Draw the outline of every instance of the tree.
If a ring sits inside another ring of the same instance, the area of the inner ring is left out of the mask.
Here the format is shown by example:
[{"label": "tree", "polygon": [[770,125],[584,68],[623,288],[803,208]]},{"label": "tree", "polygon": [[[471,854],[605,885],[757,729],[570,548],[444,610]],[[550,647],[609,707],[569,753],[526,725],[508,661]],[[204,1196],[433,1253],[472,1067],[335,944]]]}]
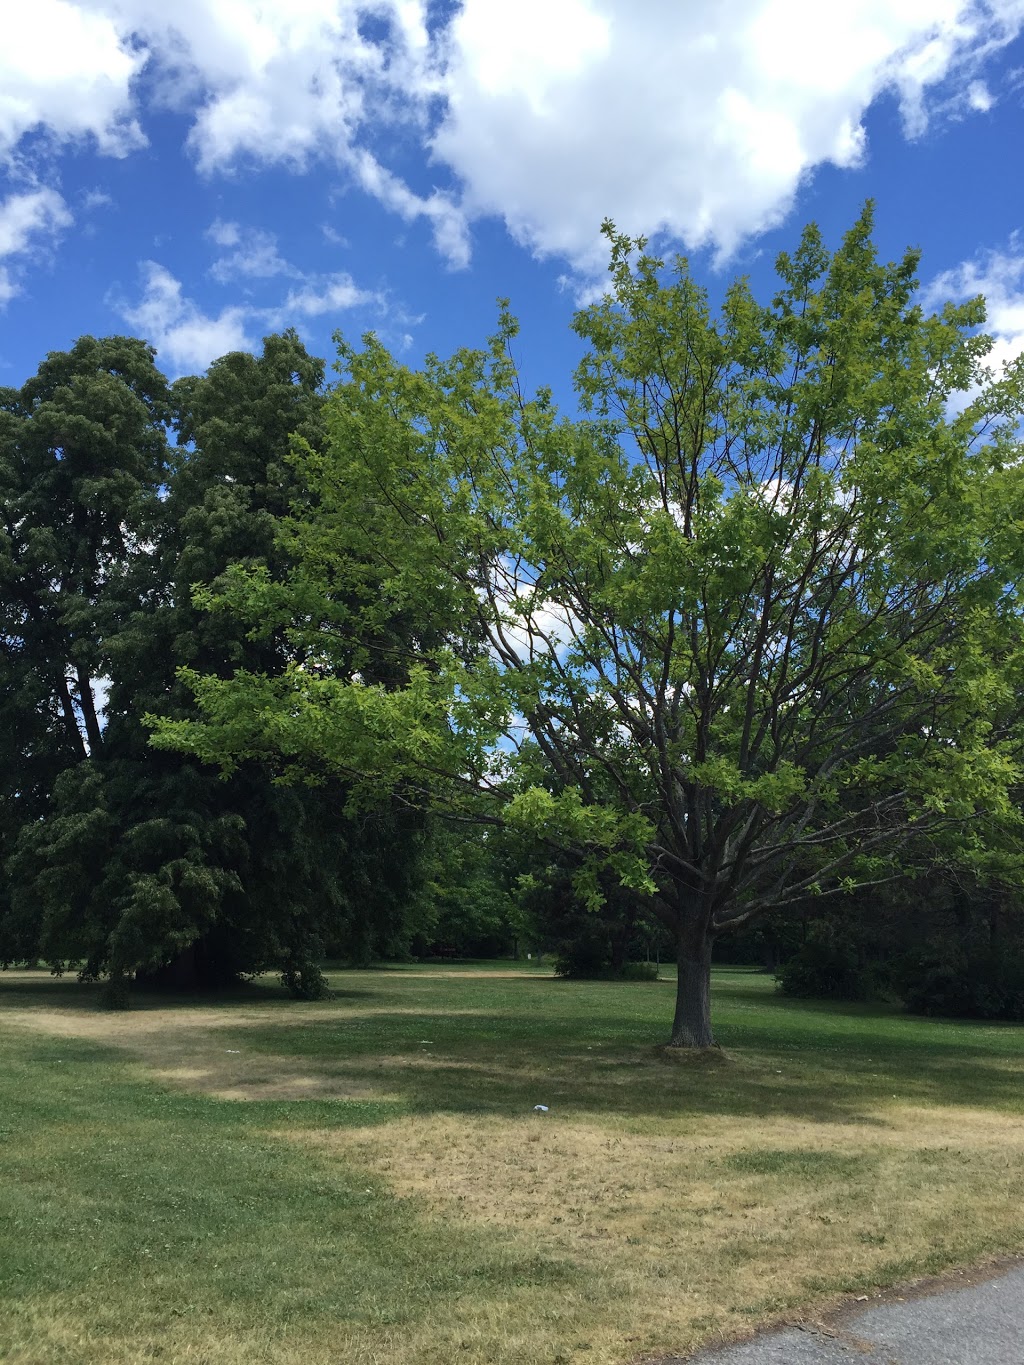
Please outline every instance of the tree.
[{"label": "tree", "polygon": [[[679,979],[672,1045],[710,1046],[709,967],[716,936],[809,896],[893,878],[911,838],[1009,809],[1008,787],[1017,774],[1011,731],[997,723],[1016,687],[1020,668],[1021,484],[1017,427],[1023,406],[1021,364],[995,380],[985,372],[982,301],[927,316],[915,301],[917,255],[886,265],[875,254],[868,208],[832,254],[812,226],[777,263],[779,290],[766,306],[738,279],[715,316],[683,259],[664,265],[609,225],[611,293],[575,317],[587,351],[576,377],[583,418],[559,420],[547,391],[525,399],[510,354],[516,326],[506,312],[489,351],[464,351],[412,373],[370,336],[361,352],[341,344],[342,380],[326,405],[327,449],[299,448],[298,465],[315,494],[315,510],[294,515],[287,532],[302,583],[342,582],[363,639],[378,621],[415,603],[434,623],[440,643],[421,652],[402,688],[371,684],[356,652],[347,677],[318,678],[296,666],[279,679],[190,677],[204,720],[158,726],[157,741],[227,765],[257,754],[294,773],[321,764],[372,791],[397,787],[473,819],[504,821],[576,851],[576,886],[597,901],[601,868],[648,896],[676,939]],[[233,594],[259,607],[267,586],[237,578]],[[292,611],[291,638],[304,638],[302,614]]]},{"label": "tree", "polygon": [[[59,773],[99,756],[103,747],[103,703],[109,664],[103,644],[124,607],[130,566],[143,552],[157,515],[168,455],[165,426],[169,411],[166,381],[155,367],[153,350],[137,338],[81,338],[69,352],[52,352],[22,389],[0,389],[0,679],[0,868],[21,835],[44,816]],[[0,958],[34,955],[38,944],[38,917],[30,907],[11,908],[9,883],[0,880]]]},{"label": "tree", "polygon": [[[291,432],[315,450],[322,439],[323,366],[288,332],[265,340],[261,355],[233,353],[168,389],[143,341],[82,339],[69,354],[53,354],[23,391],[5,393],[0,450],[7,538],[0,547],[7,649],[2,665],[13,683],[4,704],[17,722],[3,778],[4,896],[0,908],[0,961],[42,957],[57,969],[77,963],[86,977],[108,976],[120,1001],[132,975],[178,987],[221,984],[241,974],[277,968],[297,995],[315,993],[324,986],[317,964],[327,939],[361,938],[403,906],[416,873],[418,821],[385,805],[344,820],[345,788],[328,773],[316,787],[281,788],[255,763],[225,781],[187,756],[153,751],[141,721],[145,712],[180,718],[192,714],[191,694],[174,677],[179,663],[227,676],[238,666],[280,672],[285,658],[278,637],[251,639],[247,627],[225,612],[205,613],[193,603],[194,588],[212,589],[232,563],[283,574],[289,562],[274,540],[280,518],[305,491],[286,459]],[[92,701],[100,675],[106,697],[102,714]]]},{"label": "tree", "polygon": [[515,880],[516,852],[498,830],[477,828],[467,825],[451,827],[434,818],[427,823],[422,860],[423,877],[412,902],[404,929],[405,951],[420,957],[441,956],[471,958],[503,957],[516,948],[519,928],[516,899],[509,883]]}]

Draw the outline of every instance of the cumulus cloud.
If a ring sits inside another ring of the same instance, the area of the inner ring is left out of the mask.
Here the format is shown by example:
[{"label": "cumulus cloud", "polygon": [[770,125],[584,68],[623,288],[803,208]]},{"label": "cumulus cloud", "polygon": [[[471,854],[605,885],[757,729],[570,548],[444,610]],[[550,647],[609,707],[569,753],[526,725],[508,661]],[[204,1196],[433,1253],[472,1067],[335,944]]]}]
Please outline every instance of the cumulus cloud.
[{"label": "cumulus cloud", "polygon": [[72,217],[62,197],[54,189],[44,188],[27,193],[12,195],[0,205],[0,258],[25,252],[39,234],[52,233],[71,224]]},{"label": "cumulus cloud", "polygon": [[5,304],[21,290],[14,271],[1,263],[6,260],[30,255],[40,244],[52,239],[61,230],[71,225],[72,216],[63,198],[52,188],[41,188],[29,192],[11,195],[0,204],[0,305]]},{"label": "cumulus cloud", "polygon": [[432,142],[435,154],[451,166],[464,186],[468,213],[500,215],[517,238],[540,254],[561,256],[586,269],[605,259],[594,228],[607,213],[630,232],[664,232],[693,246],[708,244],[728,253],[741,239],[781,221],[804,175],[823,162],[852,167],[865,155],[864,112],[883,88],[898,91],[908,132],[917,134],[925,122],[928,92],[951,80],[971,85],[975,107],[985,105],[977,74],[980,61],[1024,24],[1021,0],[849,0],[840,6],[813,0],[719,0],[669,7],[660,0],[467,0],[452,24],[446,115]]},{"label": "cumulus cloud", "polygon": [[119,310],[125,321],[155,346],[164,364],[177,372],[205,369],[214,359],[230,351],[254,349],[254,340],[246,327],[246,310],[238,306],[225,307],[216,317],[204,312],[195,302],[184,295],[181,282],[160,264],[149,260],[143,264],[144,280],[141,299],[134,305],[120,303]]},{"label": "cumulus cloud", "polygon": [[936,308],[946,301],[961,302],[981,294],[986,298],[987,318],[984,330],[993,337],[994,344],[986,363],[998,374],[1004,365],[1017,359],[1024,351],[1024,236],[1015,232],[1004,249],[990,249],[937,277],[924,292],[923,301],[927,307]]},{"label": "cumulus cloud", "polygon": [[470,258],[469,228],[464,210],[449,193],[436,190],[426,197],[415,194],[404,182],[386,169],[369,152],[359,151],[353,156],[353,168],[361,187],[408,222],[424,217],[431,225],[435,244],[440,254],[456,269],[466,266]]},{"label": "cumulus cloud", "polygon": [[[348,170],[357,184],[407,221],[422,218],[430,224],[438,250],[456,267],[468,259],[467,236],[458,205],[440,190],[421,195],[379,162],[363,138],[384,124],[407,123],[414,131],[423,128],[430,100],[440,92],[440,75],[426,24],[426,0],[181,0],[170,12],[155,0],[119,0],[119,10],[152,48],[152,70],[166,101],[196,111],[187,143],[201,172],[212,174],[242,163],[281,164],[302,172],[314,160],[331,159]],[[376,38],[366,36],[366,20],[373,21]]]},{"label": "cumulus cloud", "polygon": [[5,6],[0,61],[0,156],[9,153],[26,133],[41,129],[59,139],[93,138],[102,152],[120,157],[145,142],[133,105],[131,84],[147,61],[148,51],[133,39],[131,28],[101,7],[67,0],[33,0],[29,3]]},{"label": "cumulus cloud", "polygon": [[[920,134],[933,108],[963,116],[986,111],[999,96],[985,80],[985,60],[1024,28],[1024,0],[688,0],[468,0],[444,9],[426,0],[175,0],[35,0],[7,24],[0,62],[0,151],[38,127],[59,138],[91,136],[101,151],[121,155],[140,143],[145,112],[156,104],[174,106],[191,121],[186,143],[201,174],[277,163],[302,171],[324,160],[345,169],[357,185],[403,219],[428,222],[440,253],[455,267],[469,260],[468,223],[494,215],[531,251],[563,258],[585,273],[604,261],[595,227],[609,213],[627,231],[657,233],[724,252],[782,219],[803,179],[823,162],[852,167],[867,154],[863,115],[882,90],[897,92],[908,136]],[[379,158],[380,130],[434,162],[437,184],[413,186]]]},{"label": "cumulus cloud", "polygon": [[24,134],[40,128],[59,140],[91,135],[101,152],[122,156],[145,141],[141,126],[145,103],[187,111],[193,122],[186,142],[201,173],[214,174],[242,163],[283,164],[301,172],[314,160],[330,159],[349,170],[357,184],[408,221],[421,217],[430,224],[439,250],[455,265],[466,263],[466,236],[457,205],[439,190],[420,195],[378,162],[361,137],[385,124],[406,123],[422,132],[431,100],[441,91],[439,69],[426,22],[426,0],[180,0],[172,7],[159,0],[36,0],[7,22],[0,58],[0,155],[11,154]]}]

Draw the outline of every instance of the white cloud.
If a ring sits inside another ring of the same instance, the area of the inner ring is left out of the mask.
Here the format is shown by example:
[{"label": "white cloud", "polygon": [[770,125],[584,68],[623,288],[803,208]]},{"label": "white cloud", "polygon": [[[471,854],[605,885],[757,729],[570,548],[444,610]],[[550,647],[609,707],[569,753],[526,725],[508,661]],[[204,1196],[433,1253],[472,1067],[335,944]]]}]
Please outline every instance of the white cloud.
[{"label": "white cloud", "polygon": [[29,3],[5,5],[0,53],[0,156],[11,151],[24,134],[41,127],[60,140],[91,136],[104,153],[121,156],[145,142],[132,107],[131,83],[146,62],[147,52],[133,43],[131,29],[97,6],[64,0],[33,0]]},{"label": "white cloud", "polygon": [[238,246],[242,238],[242,230],[238,224],[217,219],[206,232],[206,237],[217,245],[225,248]]},{"label": "white cloud", "polygon": [[[71,225],[73,218],[63,198],[54,189],[42,188],[20,194],[13,194],[0,204],[0,261],[29,254],[36,248],[40,241],[54,236],[62,229]],[[0,264],[0,307],[5,304],[20,291],[16,276],[6,267]]]},{"label": "white cloud", "polygon": [[1024,351],[1024,236],[1017,232],[1010,237],[1006,250],[988,250],[937,277],[923,293],[923,305],[929,308],[939,308],[945,301],[962,302],[981,294],[986,298],[987,316],[984,330],[992,336],[994,344],[985,363],[999,375],[1003,365],[1016,360]]},{"label": "white cloud", "polygon": [[[208,313],[184,293],[183,285],[165,266],[153,261],[143,262],[143,295],[135,304],[114,296],[110,302],[129,325],[156,347],[163,364],[175,374],[204,369],[215,359],[232,350],[255,350],[257,336],[310,319],[359,307],[371,307],[382,316],[389,311],[385,295],[359,287],[347,271],[323,275],[303,272],[279,255],[274,236],[238,224],[216,220],[205,235],[217,245],[238,248],[232,256],[220,259],[211,273],[224,282],[245,276],[262,278],[284,275],[297,281],[280,304],[265,306],[247,302],[224,307],[218,314]],[[399,309],[395,318],[402,322],[413,321]]]},{"label": "white cloud", "polygon": [[[201,172],[211,174],[245,162],[280,164],[304,171],[315,158],[333,160],[350,171],[357,184],[407,221],[423,218],[430,224],[439,251],[456,267],[468,260],[467,235],[460,211],[451,198],[436,190],[421,196],[379,162],[359,138],[368,128],[401,121],[422,129],[428,102],[441,88],[426,24],[426,0],[186,0],[175,5],[170,18],[156,0],[121,0],[121,10],[134,14],[134,24],[153,48],[155,66],[163,71],[166,98],[196,111],[188,142]],[[375,41],[363,35],[367,17],[385,26],[386,36]]]},{"label": "white cloud", "polygon": [[383,308],[384,302],[381,295],[361,289],[347,272],[320,277],[314,277],[302,288],[290,292],[280,310],[281,320],[286,324],[297,316],[312,317],[331,312],[338,312],[358,306],[373,304]]},{"label": "white cloud", "polygon": [[36,236],[43,233],[52,233],[71,224],[72,217],[62,197],[55,190],[44,188],[27,193],[12,195],[0,205],[0,258],[22,253],[27,250]]},{"label": "white cloud", "polygon": [[210,275],[220,283],[240,278],[258,279],[298,273],[279,253],[276,235],[257,228],[242,228],[236,223],[217,219],[207,231],[207,237],[222,248],[236,248],[229,254],[219,257],[211,268]]},{"label": "white cloud", "polygon": [[[189,112],[193,120],[187,143],[201,172],[212,174],[246,161],[306,169],[313,160],[331,159],[349,170],[358,184],[408,221],[422,217],[430,223],[439,249],[456,265],[466,262],[466,236],[456,205],[438,191],[420,195],[378,163],[359,139],[366,128],[402,121],[423,130],[430,99],[440,91],[440,78],[426,24],[427,0],[177,0],[173,7],[159,0],[34,0],[7,23],[0,59],[0,155],[12,153],[22,135],[38,127],[61,139],[92,135],[101,151],[120,156],[142,143],[139,76],[145,67],[149,102]],[[369,18],[378,36],[369,39],[362,30]]]},{"label": "white cloud", "polygon": [[[802,180],[821,163],[854,166],[866,153],[863,115],[882,90],[897,92],[909,136],[922,131],[932,107],[958,116],[988,109],[998,96],[984,80],[985,59],[1024,28],[1024,0],[686,0],[468,0],[445,10],[428,0],[163,0],[35,0],[7,19],[0,59],[0,154],[34,128],[64,139],[91,136],[101,151],[121,156],[142,142],[143,105],[172,105],[191,120],[187,144],[202,174],[277,163],[304,171],[317,162],[333,163],[403,220],[428,222],[440,252],[454,267],[467,263],[472,219],[498,215],[517,239],[538,254],[560,256],[586,273],[605,261],[595,227],[609,213],[626,231],[657,233],[724,251],[783,219]],[[418,143],[437,168],[437,184],[414,187],[383,163],[374,149],[381,127]],[[237,260],[224,271],[256,276]]]},{"label": "white cloud", "polygon": [[216,316],[207,314],[192,300],[184,296],[181,283],[163,265],[150,261],[143,264],[144,284],[142,297],[136,305],[121,304],[119,310],[126,321],[155,346],[163,363],[178,372],[204,369],[216,358],[232,350],[253,350],[254,342],[246,328],[246,310],[237,306],[226,307]]},{"label": "white cloud", "polygon": [[882,89],[897,89],[911,134],[923,127],[928,92],[950,78],[975,80],[981,58],[1024,24],[1023,0],[848,0],[841,5],[812,0],[718,0],[669,6],[657,0],[467,0],[452,25],[447,114],[433,141],[435,155],[451,166],[465,186],[465,204],[470,215],[499,214],[517,238],[539,253],[565,257],[584,269],[602,264],[606,256],[594,229],[607,213],[629,232],[665,232],[693,246],[710,244],[727,253],[743,238],[781,221],[804,175],[823,162],[852,166],[866,154],[862,115]]},{"label": "white cloud", "polygon": [[436,247],[454,269],[468,265],[470,254],[468,226],[463,210],[449,194],[436,190],[428,197],[419,196],[383,166],[368,151],[357,151],[353,158],[353,169],[362,188],[408,222],[424,216],[431,224]]}]

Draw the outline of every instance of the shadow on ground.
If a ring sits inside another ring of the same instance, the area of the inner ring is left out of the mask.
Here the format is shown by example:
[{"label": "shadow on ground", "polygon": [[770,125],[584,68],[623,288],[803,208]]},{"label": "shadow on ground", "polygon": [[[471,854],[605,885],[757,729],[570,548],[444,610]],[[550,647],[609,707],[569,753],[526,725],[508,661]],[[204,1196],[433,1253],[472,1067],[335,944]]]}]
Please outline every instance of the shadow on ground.
[{"label": "shadow on ground", "polygon": [[399,1113],[515,1115],[544,1103],[551,1112],[619,1116],[636,1122],[692,1116],[792,1117],[820,1122],[883,1125],[890,1102],[1019,1112],[1024,1105],[1024,1029],[911,1019],[889,1008],[797,1002],[784,999],[758,973],[721,971],[716,974],[716,1018],[722,1051],[685,1055],[663,1047],[671,1015],[674,983],[570,983],[543,977],[442,978],[439,974],[345,972],[334,976],[335,997],[326,1002],[292,1002],[279,987],[259,982],[211,998],[171,997],[139,992],[129,1014],[105,1015],[97,1009],[100,988],[21,973],[0,975],[0,1014],[40,1029],[81,1036],[126,1050],[166,1080],[224,1098],[257,1100],[386,1099]]}]

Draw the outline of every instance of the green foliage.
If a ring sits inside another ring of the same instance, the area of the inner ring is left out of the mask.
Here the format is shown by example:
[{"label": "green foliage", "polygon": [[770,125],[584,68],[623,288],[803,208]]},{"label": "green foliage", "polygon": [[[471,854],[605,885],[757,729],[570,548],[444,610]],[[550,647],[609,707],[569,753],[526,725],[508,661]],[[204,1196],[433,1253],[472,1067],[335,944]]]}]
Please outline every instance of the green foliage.
[{"label": "green foliage", "polygon": [[[332,596],[345,605],[327,635],[330,677],[317,679],[305,663],[269,678],[253,672],[188,674],[203,718],[157,719],[155,742],[231,767],[255,756],[289,773],[333,771],[372,801],[386,788],[467,818],[497,819],[573,853],[577,895],[596,908],[602,871],[651,898],[695,973],[706,973],[709,941],[767,911],[897,876],[920,841],[983,819],[1010,825],[1015,817],[1024,503],[1018,436],[1024,367],[988,375],[981,301],[926,317],[915,299],[917,257],[879,261],[867,209],[832,253],[812,226],[778,262],[778,292],[764,304],[738,279],[715,317],[684,259],[665,264],[609,226],[611,292],[574,321],[587,351],[576,375],[582,420],[559,418],[547,391],[525,398],[510,354],[517,326],[505,310],[491,345],[408,370],[370,336],[361,351],[340,344],[341,381],[324,405],[325,444],[297,443],[294,460],[310,499],[294,509],[283,538],[295,569],[273,592],[265,575],[235,574],[222,600],[275,610],[298,660],[322,656],[322,618],[309,604]],[[689,1019],[681,996],[674,1040],[710,1040],[709,1018]],[[431,629],[398,636],[392,623],[419,613]]]},{"label": "green foliage", "polygon": [[411,955],[427,958],[435,956],[477,958],[512,954],[519,930],[516,902],[509,885],[513,878],[516,853],[499,829],[445,824],[433,818],[428,823],[420,861],[421,880],[407,911],[404,928],[404,950]]},{"label": "green foliage", "polygon": [[798,998],[819,998],[854,1001],[877,997],[881,983],[881,975],[878,969],[867,964],[853,939],[831,920],[813,922],[802,946],[775,974],[783,994]]},{"label": "green foliage", "polygon": [[326,977],[317,965],[308,963],[303,965],[290,965],[281,975],[282,984],[293,998],[311,1001],[329,999],[332,993]]},{"label": "green foliage", "polygon": [[573,943],[566,954],[557,958],[555,964],[556,975],[569,979],[635,982],[652,982],[659,980],[660,970],[656,963],[640,962],[626,962],[617,967],[605,966],[595,954]]},{"label": "green foliage", "polygon": [[113,1011],[125,1011],[131,1007],[131,992],[128,979],[121,975],[109,977],[104,983],[100,996],[100,1004],[105,1009]]},{"label": "green foliage", "polygon": [[893,983],[909,1011],[915,1014],[1024,1022],[1024,949],[1019,944],[965,950],[958,944],[947,942],[921,945],[894,964]]},{"label": "green foliage", "polygon": [[[578,979],[657,979],[657,965],[631,960],[650,952],[652,926],[646,914],[647,900],[621,884],[606,870],[595,881],[597,904],[580,894],[579,879],[567,858],[545,860],[537,848],[532,849],[532,870],[518,878],[518,895],[527,942],[554,954],[557,975]],[[520,850],[521,858],[529,858],[529,850]]]},{"label": "green foliage", "polygon": [[[4,695],[14,747],[0,782],[0,865],[5,865],[0,902],[0,961],[41,956],[59,970],[73,962],[89,977],[109,975],[112,995],[122,994],[132,976],[178,988],[220,984],[240,974],[283,969],[293,992],[314,999],[323,987],[315,964],[328,939],[364,940],[400,914],[416,876],[421,821],[392,802],[391,789],[351,818],[343,813],[350,796],[336,776],[323,775],[317,787],[282,788],[257,764],[241,765],[227,782],[189,757],[152,750],[141,717],[155,711],[170,724],[194,714],[194,701],[174,673],[180,665],[224,675],[245,668],[271,678],[298,664],[278,633],[258,633],[228,611],[205,612],[193,597],[212,593],[241,564],[254,573],[283,574],[290,560],[276,541],[282,517],[306,492],[287,459],[293,437],[312,450],[322,438],[323,368],[290,333],[266,339],[261,356],[233,353],[168,389],[141,341],[82,339],[70,353],[52,355],[24,390],[0,394],[0,489],[8,532],[0,547],[8,688]],[[105,716],[89,712],[100,675],[106,692]]]},{"label": "green foliage", "polygon": [[[147,344],[134,338],[83,338],[69,351],[49,354],[35,376],[19,389],[0,388],[0,868],[15,849],[21,830],[32,830],[45,815],[56,780],[68,768],[102,752],[102,682],[110,667],[108,644],[117,623],[134,600],[133,573],[146,558],[146,545],[160,512],[159,490],[166,477],[168,391]],[[37,916],[29,909],[11,906],[10,883],[0,874],[0,962],[36,956]]]}]

